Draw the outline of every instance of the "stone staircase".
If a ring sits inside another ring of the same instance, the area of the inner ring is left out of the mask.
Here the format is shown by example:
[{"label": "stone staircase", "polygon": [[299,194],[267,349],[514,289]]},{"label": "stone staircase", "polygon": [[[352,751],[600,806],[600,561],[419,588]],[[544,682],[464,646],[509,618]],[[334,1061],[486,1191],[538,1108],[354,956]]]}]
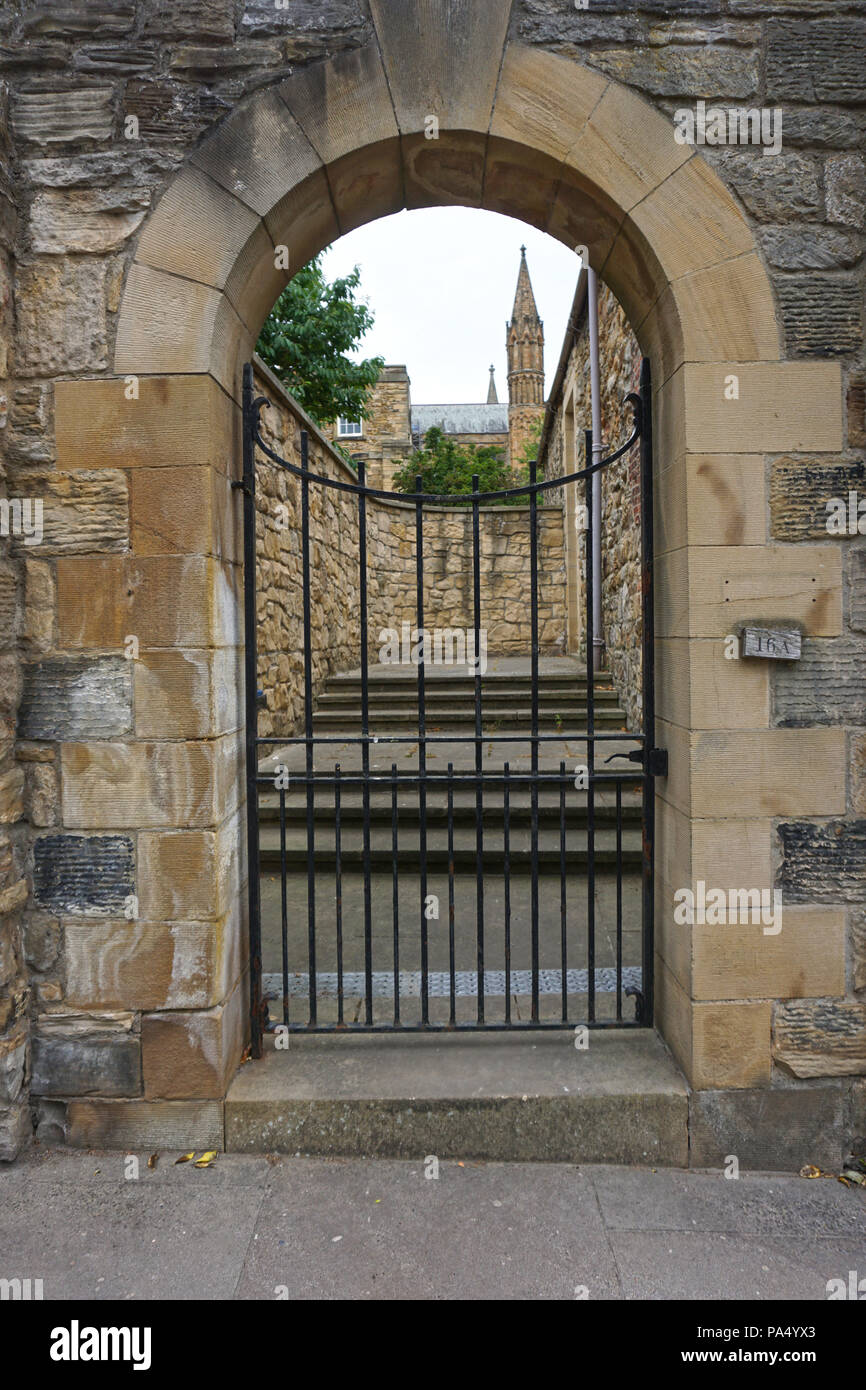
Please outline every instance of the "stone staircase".
[{"label": "stone staircase", "polygon": [[[528,671],[489,671],[482,679],[484,798],[484,869],[501,873],[504,863],[504,763],[508,760],[513,777],[529,771],[532,686]],[[448,869],[447,788],[441,777],[450,761],[454,769],[452,820],[455,870],[474,872],[477,860],[475,788],[458,780],[475,768],[475,743],[429,743],[427,747],[427,837],[429,870]],[[543,772],[557,773],[563,760],[570,771],[586,759],[586,746],[573,736],[586,730],[586,676],[569,663],[567,673],[543,670],[538,687],[539,731],[563,738],[540,746],[539,763]],[[565,824],[570,870],[586,867],[587,795],[569,780],[563,810],[557,785],[539,789],[539,872],[560,872],[560,825]],[[418,727],[417,673],[410,667],[373,670],[368,681],[369,729],[373,736],[414,734]],[[472,676],[439,668],[427,677],[425,696],[427,736],[472,735],[475,724],[475,688]],[[370,795],[371,868],[390,872],[393,864],[393,800],[387,780],[392,764],[405,771],[408,756],[417,765],[417,742],[374,745],[370,765],[386,783],[373,785]],[[361,732],[361,680],[358,672],[332,676],[318,701],[313,720],[314,735],[340,740],[355,737]],[[626,760],[617,759],[616,770],[630,781],[623,793],[621,854],[625,869],[639,869],[641,852],[639,779]],[[513,780],[509,790],[511,872],[528,871],[531,859],[531,807],[528,787]],[[342,868],[349,872],[362,869],[363,804],[361,788],[346,786],[341,792]],[[299,781],[285,796],[286,864],[291,871],[306,869],[307,813],[305,788]],[[418,868],[420,816],[417,787],[398,791],[398,868],[404,873]],[[595,796],[596,866],[613,866],[616,861],[616,808],[613,788],[598,788]],[[281,865],[279,794],[266,792],[260,798],[260,848],[262,869],[276,871]],[[624,729],[625,717],[608,676],[599,674],[595,690],[595,725],[597,733],[611,734]],[[316,865],[327,870],[335,866],[333,792],[317,792],[314,821],[321,833],[316,853]],[[331,769],[338,761],[344,775],[361,767],[358,745],[334,743],[333,758],[325,756],[331,746],[317,745],[317,765]],[[597,761],[609,756],[607,741],[596,744]],[[489,740],[490,735],[513,736],[506,744]],[[279,760],[291,769],[291,759],[281,754]],[[294,764],[300,771],[301,761],[295,752]]]}]

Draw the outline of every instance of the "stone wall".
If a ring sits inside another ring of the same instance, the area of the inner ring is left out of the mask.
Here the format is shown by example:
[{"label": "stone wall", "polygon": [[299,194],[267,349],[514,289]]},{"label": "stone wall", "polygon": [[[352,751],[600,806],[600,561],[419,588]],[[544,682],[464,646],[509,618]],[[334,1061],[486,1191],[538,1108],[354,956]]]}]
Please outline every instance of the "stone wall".
[{"label": "stone wall", "polygon": [[[262,736],[291,732],[303,717],[303,637],[299,481],[258,453],[257,506],[259,682],[267,697],[267,711],[259,717]],[[318,694],[330,674],[357,666],[360,657],[359,560],[357,501],[353,495],[310,485],[312,653],[314,694]],[[481,509],[482,628],[487,632],[488,655],[528,655],[530,648],[529,603],[529,508],[492,507]],[[416,624],[415,507],[369,499],[367,513],[369,659],[378,660],[381,632]],[[472,558],[472,516],[469,508],[429,508],[424,514],[425,628],[469,630],[473,625]],[[301,429],[308,431],[310,468],[323,476],[356,482],[354,474],[273,375],[259,363],[256,386],[272,403],[262,416],[264,437],[277,453],[299,466]],[[544,654],[564,651],[566,596],[561,507],[539,508],[539,637]]]},{"label": "stone wall", "polygon": [[[22,913],[29,892],[26,879],[25,770],[28,765],[16,760],[16,717],[21,694],[21,644],[26,642],[25,591],[25,549],[20,536],[16,538],[11,514],[0,531],[0,1160],[12,1159],[30,1132],[27,1083],[29,1079],[29,996]],[[17,210],[12,188],[12,152],[7,116],[7,93],[0,88],[0,501],[16,495],[9,476],[9,372],[11,365],[14,300],[14,251],[17,228]],[[31,579],[38,562],[30,561]]]},{"label": "stone wall", "polygon": [[[412,446],[411,433],[410,381],[405,366],[385,366],[371,393],[368,416],[362,422],[363,435],[347,437],[341,441],[342,446],[353,459],[362,459],[366,467],[366,478],[369,486],[389,490],[395,472],[408,456]],[[327,432],[331,440],[339,439],[337,422]]]},{"label": "stone wall", "polygon": [[[610,671],[631,730],[640,728],[642,714],[640,468],[638,448],[602,471],[602,617],[606,668]],[[618,302],[607,287],[599,286],[599,344],[602,430],[605,454],[613,453],[629,434],[632,422],[631,408],[624,406],[625,396],[639,389],[641,355],[639,345]],[[541,469],[547,477],[562,476],[571,458],[570,472],[585,466],[585,432],[592,424],[588,325],[584,313],[567,359],[560,389],[550,404],[552,419]],[[578,581],[576,599],[579,609],[577,652],[586,660],[585,584],[586,544],[576,547]],[[574,431],[571,449],[566,448],[565,430]],[[584,485],[580,483],[578,502],[584,502]],[[575,510],[575,519],[580,520],[583,512]]]},{"label": "stone wall", "polygon": [[[36,993],[41,1124],[70,1117],[75,1142],[220,1141],[220,1101],[239,1054],[245,1003],[239,991],[240,872],[226,890],[222,868],[238,850],[238,727],[220,695],[237,690],[237,555],[220,548],[238,507],[225,477],[236,464],[237,343],[256,340],[270,248],[266,229],[298,229],[306,259],[346,225],[397,210],[403,200],[477,203],[547,226],[569,245],[591,240],[654,363],[661,453],[657,456],[659,641],[660,734],[671,751],[671,776],[658,786],[657,1018],[696,1091],[692,1158],[714,1162],[764,1116],[820,1116],[821,1133],[839,1135],[864,1095],[845,1078],[866,1072],[862,886],[855,873],[865,814],[864,736],[855,665],[863,632],[864,536],[821,533],[822,492],[864,465],[865,18],[857,0],[597,0],[583,11],[567,0],[453,7],[450,30],[434,32],[440,6],[424,4],[406,25],[394,0],[185,0],[96,3],[86,6],[6,5],[0,14],[0,69],[13,137],[15,332],[8,370],[7,489],[45,497],[54,551],[0,562],[17,595],[1,653],[16,707],[16,645],[53,685],[69,677],[55,707],[80,719],[61,735],[32,719],[22,752],[49,821],[52,765],[63,773],[62,812],[34,835],[27,939]],[[670,923],[670,886],[717,872],[778,879],[800,894],[776,950],[757,957],[750,938],[682,932]],[[670,138],[672,113],[701,99],[782,108],[785,148],[772,158],[753,146],[677,153]],[[797,616],[807,629],[801,678],[720,657],[730,618]],[[15,775],[0,864],[14,902],[23,870]],[[148,634],[154,647],[135,671],[135,717],[119,663],[125,631]],[[423,120],[434,89],[449,99],[441,142],[424,142]],[[318,160],[289,125],[291,102],[315,118]],[[12,940],[3,1004],[20,996],[20,951],[14,910]],[[748,364],[736,408],[718,391],[729,364]],[[294,160],[281,164],[253,137],[274,127]],[[800,486],[816,489],[816,516],[795,515],[789,497]],[[131,925],[119,914],[140,886],[144,919]],[[93,732],[93,683],[112,720]],[[140,399],[126,407],[125,373],[140,372]],[[87,912],[67,910],[76,884]],[[454,131],[491,132],[473,146]],[[286,103],[271,89],[291,75]],[[12,324],[4,287],[3,332]]]}]

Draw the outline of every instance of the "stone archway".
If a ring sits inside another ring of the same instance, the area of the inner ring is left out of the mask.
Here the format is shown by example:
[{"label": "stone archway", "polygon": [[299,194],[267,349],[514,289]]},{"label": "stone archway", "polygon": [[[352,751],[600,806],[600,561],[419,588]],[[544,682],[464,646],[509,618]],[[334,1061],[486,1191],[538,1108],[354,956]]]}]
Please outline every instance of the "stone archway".
[{"label": "stone archway", "polygon": [[[135,835],[140,951],[126,968],[125,998],[104,1002],[140,1011],[144,1101],[219,1102],[242,1052],[246,1005],[239,812],[243,781],[239,708],[240,586],[239,514],[229,485],[238,468],[240,369],[287,275],[276,251],[288,248],[290,273],[341,233],[400,208],[455,203],[507,212],[589,251],[591,261],[619,298],[654,368],[657,463],[659,742],[670,751],[671,775],[659,788],[657,1022],[695,1089],[750,1094],[770,1081],[772,1001],[786,993],[784,976],[798,972],[800,994],[826,994],[824,964],[795,927],[781,960],[756,963],[744,938],[721,960],[698,935],[672,923],[673,887],[732,874],[761,888],[772,885],[772,818],[841,812],[846,749],[841,729],[771,729],[766,671],[724,662],[722,639],[736,620],[783,611],[813,634],[841,631],[841,573],[838,551],[827,545],[778,546],[770,538],[763,460],[765,452],[830,450],[841,446],[841,377],[836,364],[783,361],[773,293],[748,222],[720,180],[696,152],[675,142],[670,121],[628,88],[581,64],[508,39],[510,4],[405,6],[397,0],[370,0],[376,34],[366,46],[309,66],[248,98],[194,150],[141,230],[119,314],[113,378],[57,385],[58,452],[67,468],[125,468],[132,478],[132,554],[103,561],[106,600],[94,606],[69,560],[60,578],[60,639],[68,648],[120,647],[127,632],[140,637],[142,658],[135,671],[135,738],[70,748],[63,761],[64,828],[72,832],[123,828]],[[198,963],[195,982],[160,997],[139,978],[152,972],[168,924],[189,924]],[[125,1102],[76,1101],[78,1139],[123,1142]],[[819,770],[805,787],[793,773],[807,760]],[[724,391],[731,375],[740,381],[735,406]]]}]

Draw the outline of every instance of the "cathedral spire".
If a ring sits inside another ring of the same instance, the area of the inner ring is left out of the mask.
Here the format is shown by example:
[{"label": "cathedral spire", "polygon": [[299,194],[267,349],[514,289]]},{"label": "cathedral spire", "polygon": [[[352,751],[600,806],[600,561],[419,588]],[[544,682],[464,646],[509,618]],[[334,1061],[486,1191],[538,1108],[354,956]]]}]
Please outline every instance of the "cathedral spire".
[{"label": "cathedral spire", "polygon": [[526,258],[526,247],[523,245],[513,311],[507,333],[509,399],[511,405],[524,405],[541,406],[544,402],[544,340],[543,325],[539,316]]},{"label": "cathedral spire", "polygon": [[499,404],[499,399],[495,379],[495,367],[491,364],[490,371],[490,376],[487,400],[487,404]]}]

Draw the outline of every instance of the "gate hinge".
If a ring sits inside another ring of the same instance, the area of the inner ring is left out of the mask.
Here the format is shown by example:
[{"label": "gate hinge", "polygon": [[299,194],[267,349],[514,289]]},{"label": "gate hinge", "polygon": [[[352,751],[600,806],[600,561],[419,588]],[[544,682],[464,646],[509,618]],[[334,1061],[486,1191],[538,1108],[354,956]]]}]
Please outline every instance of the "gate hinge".
[{"label": "gate hinge", "polygon": [[[668,750],[664,749],[654,748],[648,751],[647,762],[647,771],[650,776],[657,777],[667,777],[669,768]],[[642,765],[644,761],[644,749],[635,749],[625,755],[628,760]]]},{"label": "gate hinge", "polygon": [[246,497],[252,495],[250,490],[245,480],[235,480],[231,482],[232,490],[241,490]]}]

